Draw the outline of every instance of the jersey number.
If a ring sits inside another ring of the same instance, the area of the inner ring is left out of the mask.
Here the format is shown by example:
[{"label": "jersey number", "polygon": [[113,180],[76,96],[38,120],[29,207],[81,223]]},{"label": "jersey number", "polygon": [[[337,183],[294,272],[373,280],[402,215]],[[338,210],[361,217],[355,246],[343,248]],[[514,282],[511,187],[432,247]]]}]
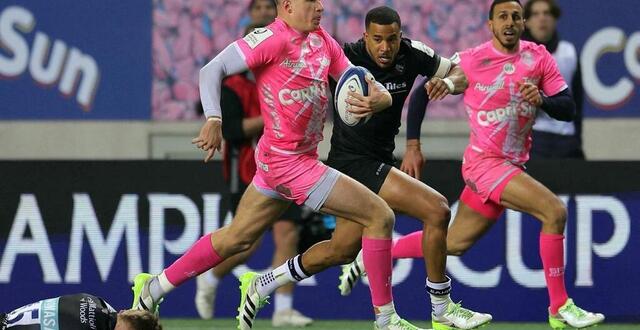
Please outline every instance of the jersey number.
[{"label": "jersey number", "polygon": [[8,326],[26,325],[39,324],[39,313],[40,303],[35,303],[20,308],[8,314],[7,317]]}]

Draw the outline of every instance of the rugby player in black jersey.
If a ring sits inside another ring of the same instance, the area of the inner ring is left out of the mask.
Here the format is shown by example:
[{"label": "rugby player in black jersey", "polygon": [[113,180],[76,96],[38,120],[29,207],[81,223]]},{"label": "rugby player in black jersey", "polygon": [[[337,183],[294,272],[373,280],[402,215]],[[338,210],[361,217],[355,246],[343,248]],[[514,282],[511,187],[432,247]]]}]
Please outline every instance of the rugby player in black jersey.
[{"label": "rugby player in black jersey", "polygon": [[162,330],[157,317],[150,312],[135,310],[129,310],[118,312],[100,297],[82,293],[80,294],[68,295],[39,301],[19,308],[6,314],[0,314],[0,330],[134,330]]},{"label": "rugby player in black jersey", "polygon": [[[445,274],[446,258],[446,238],[450,212],[446,198],[420,180],[419,165],[406,162],[401,168],[410,175],[394,167],[395,161],[393,154],[395,147],[394,138],[399,132],[402,108],[417,76],[429,77],[426,87],[430,100],[439,100],[450,94],[461,94],[467,86],[467,80],[462,70],[446,58],[440,56],[424,43],[402,37],[401,20],[397,12],[391,8],[383,6],[372,9],[366,14],[364,38],[352,43],[346,43],[342,49],[353,64],[367,68],[379,83],[384,85],[393,97],[392,107],[376,114],[354,126],[350,126],[341,121],[336,112],[330,151],[327,164],[360,182],[384,199],[393,210],[417,218],[423,222],[422,246],[427,273],[426,286],[431,298],[432,308],[432,320],[434,329],[473,329],[491,321],[491,315],[474,312],[452,302],[450,297],[451,281]],[[362,227],[338,218],[343,224],[334,234],[332,248],[340,254],[356,253],[359,249]],[[350,270],[342,273],[340,288],[342,294],[348,293],[356,282]],[[420,153],[419,138],[408,143],[407,153]],[[411,157],[412,162],[416,162],[416,157]]]}]

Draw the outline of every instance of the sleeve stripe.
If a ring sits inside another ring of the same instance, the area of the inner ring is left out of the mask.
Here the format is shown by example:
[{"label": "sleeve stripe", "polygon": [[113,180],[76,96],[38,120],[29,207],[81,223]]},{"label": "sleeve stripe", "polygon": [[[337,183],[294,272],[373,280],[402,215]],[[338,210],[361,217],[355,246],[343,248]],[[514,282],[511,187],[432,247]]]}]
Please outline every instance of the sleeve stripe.
[{"label": "sleeve stripe", "polygon": [[447,58],[442,57],[441,56],[439,65],[434,77],[444,78],[449,72],[451,68],[452,64],[450,60]]}]

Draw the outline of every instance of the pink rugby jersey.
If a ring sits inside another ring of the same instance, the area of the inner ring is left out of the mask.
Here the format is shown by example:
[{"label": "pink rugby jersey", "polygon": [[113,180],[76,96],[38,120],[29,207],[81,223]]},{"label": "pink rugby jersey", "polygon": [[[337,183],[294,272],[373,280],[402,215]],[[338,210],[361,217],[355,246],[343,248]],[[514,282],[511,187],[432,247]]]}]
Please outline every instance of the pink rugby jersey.
[{"label": "pink rugby jersey", "polygon": [[524,164],[529,158],[531,143],[530,133],[536,117],[537,108],[525,100],[519,91],[519,86],[524,82],[530,82],[538,86],[544,95],[552,96],[568,88],[558,69],[554,59],[544,46],[521,40],[519,52],[512,54],[505,54],[495,49],[491,41],[456,54],[452,60],[460,64],[468,79],[470,85],[464,93],[464,101],[471,131],[469,144],[465,152],[465,161],[472,161],[479,156],[500,157],[518,165]]},{"label": "pink rugby jersey", "polygon": [[301,33],[293,29],[280,19],[276,21],[265,28],[257,29],[235,43],[249,68],[254,73],[259,91],[259,99],[265,126],[259,145],[262,148],[285,154],[316,153],[317,145],[323,138],[323,128],[328,101],[328,75],[337,78],[351,65],[337,42],[321,27],[311,33]]}]

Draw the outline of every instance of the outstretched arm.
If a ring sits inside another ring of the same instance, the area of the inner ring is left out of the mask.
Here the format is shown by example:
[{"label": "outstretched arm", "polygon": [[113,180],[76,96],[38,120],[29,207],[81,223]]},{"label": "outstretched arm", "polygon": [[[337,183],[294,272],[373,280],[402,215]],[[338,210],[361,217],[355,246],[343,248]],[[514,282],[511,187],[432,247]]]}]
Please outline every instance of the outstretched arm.
[{"label": "outstretched arm", "polygon": [[207,118],[205,123],[202,127],[198,136],[192,140],[193,144],[207,152],[204,161],[207,162],[212,158],[216,150],[221,151],[222,135],[221,129],[222,117],[222,113],[220,104],[222,80],[227,76],[246,71],[248,67],[236,44],[235,42],[227,47],[212,60],[200,70],[199,81],[200,95],[204,111]]},{"label": "outstretched arm", "polygon": [[200,70],[199,77],[199,90],[204,112],[207,118],[212,117],[221,117],[220,97],[222,80],[226,77],[235,74],[247,71],[248,67],[235,42],[228,46]]}]

